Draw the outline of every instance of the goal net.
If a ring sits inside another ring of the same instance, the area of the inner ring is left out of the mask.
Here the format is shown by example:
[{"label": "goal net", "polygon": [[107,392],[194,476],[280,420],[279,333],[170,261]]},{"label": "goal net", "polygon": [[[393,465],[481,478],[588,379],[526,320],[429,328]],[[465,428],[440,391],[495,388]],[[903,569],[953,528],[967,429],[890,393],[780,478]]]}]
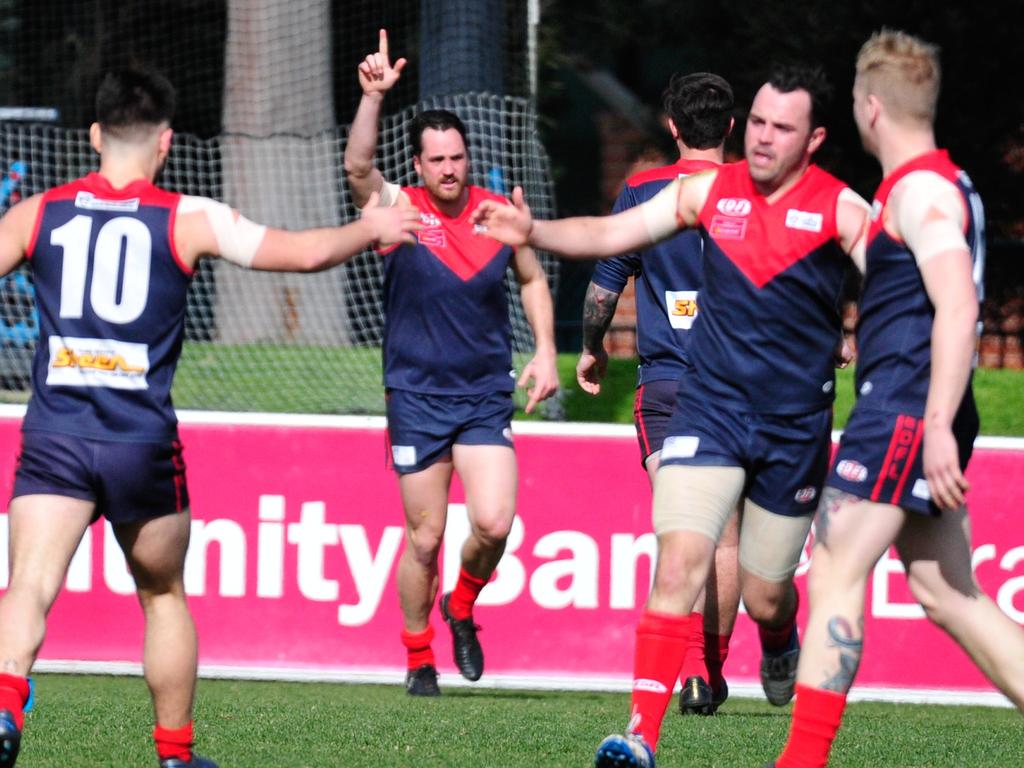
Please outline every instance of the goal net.
[{"label": "goal net", "polygon": [[[378,164],[389,181],[416,184],[403,126],[417,109],[443,107],[460,114],[469,132],[472,183],[503,193],[520,184],[540,217],[553,213],[552,183],[529,91],[527,0],[426,0],[374,3],[267,0],[150,0],[129,4],[71,0],[35,0],[30,5],[0,0],[0,49],[12,52],[0,59],[0,212],[21,198],[87,173],[98,166],[87,137],[96,83],[105,69],[131,64],[152,66],[168,75],[179,91],[174,146],[160,184],[172,190],[224,200],[258,222],[291,229],[342,224],[357,216],[345,181],[342,162],[348,129],[359,95],[355,64],[376,48],[378,26],[389,28],[392,52],[411,61],[388,99],[379,137]],[[189,297],[185,346],[173,394],[178,408],[339,413],[381,413],[382,264],[379,256],[367,252],[336,269],[311,275],[256,273],[221,262],[201,263]],[[24,267],[0,281],[0,401],[24,400],[37,332],[30,275]],[[514,348],[520,365],[534,344],[511,275],[509,289]],[[557,262],[541,254],[554,290]]]}]

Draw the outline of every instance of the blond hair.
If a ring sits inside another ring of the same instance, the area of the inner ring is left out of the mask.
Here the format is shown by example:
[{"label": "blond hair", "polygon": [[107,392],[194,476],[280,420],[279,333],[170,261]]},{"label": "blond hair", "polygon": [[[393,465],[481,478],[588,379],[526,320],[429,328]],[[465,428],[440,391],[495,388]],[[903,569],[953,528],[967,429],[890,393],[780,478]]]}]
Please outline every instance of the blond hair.
[{"label": "blond hair", "polygon": [[856,61],[856,76],[860,86],[880,100],[892,118],[898,122],[930,123],[934,121],[941,77],[938,47],[902,31],[884,29],[873,34],[861,48]]}]

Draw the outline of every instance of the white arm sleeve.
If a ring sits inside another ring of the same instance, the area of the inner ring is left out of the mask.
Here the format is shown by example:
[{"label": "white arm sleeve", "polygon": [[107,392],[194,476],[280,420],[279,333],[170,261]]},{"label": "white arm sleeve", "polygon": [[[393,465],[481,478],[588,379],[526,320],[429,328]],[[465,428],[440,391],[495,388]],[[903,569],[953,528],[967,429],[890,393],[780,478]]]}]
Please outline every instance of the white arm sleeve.
[{"label": "white arm sleeve", "polygon": [[380,191],[380,201],[379,203],[381,207],[391,207],[398,203],[401,192],[401,185],[392,183],[385,180]]},{"label": "white arm sleeve", "polygon": [[216,239],[221,258],[247,268],[251,267],[254,257],[266,233],[266,227],[255,223],[240,215],[236,219],[234,210],[226,204],[204,197],[182,195],[177,211],[183,214],[201,212],[205,214]]},{"label": "white arm sleeve", "polygon": [[918,264],[922,265],[937,254],[952,250],[970,251],[964,233],[967,213],[963,196],[954,184],[932,171],[916,171],[909,174],[898,182],[889,199],[890,213],[890,225],[904,241],[913,253]]}]

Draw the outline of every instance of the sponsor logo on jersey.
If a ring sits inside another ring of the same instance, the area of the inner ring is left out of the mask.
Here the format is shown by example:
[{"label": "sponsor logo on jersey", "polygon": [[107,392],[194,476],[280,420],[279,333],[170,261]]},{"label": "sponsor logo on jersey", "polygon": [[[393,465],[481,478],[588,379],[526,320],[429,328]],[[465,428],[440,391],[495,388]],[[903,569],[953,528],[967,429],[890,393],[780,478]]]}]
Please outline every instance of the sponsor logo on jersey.
[{"label": "sponsor logo on jersey", "polygon": [[439,227],[441,223],[440,219],[434,214],[426,212],[421,212],[421,223],[426,227]]},{"label": "sponsor logo on jersey", "polygon": [[811,232],[821,232],[823,224],[823,216],[821,213],[801,211],[796,209],[787,210],[785,223],[786,227]]},{"label": "sponsor logo on jersey", "polygon": [[411,445],[391,445],[393,463],[397,466],[412,466],[416,464],[417,458],[416,447]]},{"label": "sponsor logo on jersey", "polygon": [[505,427],[502,431],[502,435],[507,441],[512,442],[513,438],[512,432],[510,427]]},{"label": "sponsor logo on jersey", "polygon": [[728,216],[732,216],[741,217],[749,215],[752,209],[752,205],[749,200],[741,198],[720,198],[716,204],[716,209],[720,212]]},{"label": "sponsor logo on jersey", "polygon": [[709,229],[709,234],[716,239],[733,240],[740,240],[744,238],[748,219],[731,217],[722,215],[715,215],[711,221]]},{"label": "sponsor logo on jersey", "polygon": [[868,471],[866,467],[858,462],[851,460],[840,460],[836,466],[836,474],[847,481],[856,483],[863,482],[868,478]]},{"label": "sponsor logo on jersey", "polygon": [[873,389],[873,385],[871,381],[865,381],[861,386],[859,391],[860,395],[866,396],[871,393]]},{"label": "sponsor logo on jersey", "polygon": [[925,500],[931,500],[930,490],[926,479],[922,478],[918,478],[915,482],[912,488],[912,496]]},{"label": "sponsor logo on jersey", "polygon": [[146,377],[149,368],[148,345],[113,340],[51,336],[49,340],[49,359],[46,385],[96,387],[136,390],[149,388]]},{"label": "sponsor logo on jersey", "polygon": [[125,200],[108,200],[96,197],[93,193],[85,191],[79,191],[76,196],[75,201],[75,207],[90,210],[96,210],[126,212],[133,212],[138,210],[141,201],[137,198]]},{"label": "sponsor logo on jersey", "polygon": [[795,495],[794,498],[797,503],[804,504],[812,502],[817,497],[817,489],[813,486],[807,486],[798,490]]},{"label": "sponsor logo on jersey", "polygon": [[662,683],[656,680],[643,678],[633,680],[633,690],[638,691],[643,691],[663,694],[668,692],[666,686]]},{"label": "sponsor logo on jersey", "polygon": [[687,330],[691,328],[698,312],[697,297],[698,291],[665,291],[666,310],[671,326],[675,329]]},{"label": "sponsor logo on jersey", "polygon": [[446,244],[446,238],[444,230],[440,228],[433,228],[429,229],[424,229],[417,232],[417,237],[420,243],[429,247],[434,247],[443,248]]},{"label": "sponsor logo on jersey", "polygon": [[828,381],[823,383],[821,389],[823,393],[828,394],[832,392],[834,388],[834,381]]},{"label": "sponsor logo on jersey", "polygon": [[676,458],[690,458],[696,455],[699,446],[700,438],[697,436],[670,436],[665,438],[661,452],[661,461]]}]

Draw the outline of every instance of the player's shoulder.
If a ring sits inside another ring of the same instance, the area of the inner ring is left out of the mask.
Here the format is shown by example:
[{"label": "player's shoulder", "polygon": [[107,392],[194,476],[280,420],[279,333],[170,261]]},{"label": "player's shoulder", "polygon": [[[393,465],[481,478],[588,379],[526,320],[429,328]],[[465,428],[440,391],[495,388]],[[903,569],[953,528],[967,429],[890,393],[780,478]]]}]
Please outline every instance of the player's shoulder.
[{"label": "player's shoulder", "polygon": [[806,187],[810,189],[830,192],[838,196],[844,190],[849,189],[849,185],[830,172],[815,164],[811,164],[807,170]]},{"label": "player's shoulder", "polygon": [[511,202],[505,194],[504,194],[473,185],[467,185],[467,189],[470,201],[470,205],[475,207],[476,204],[485,200],[492,200],[500,203],[507,204]]},{"label": "player's shoulder", "polygon": [[625,186],[630,188],[635,189],[651,184],[657,184],[662,185],[673,180],[686,172],[681,171],[677,163],[668,165],[660,166],[639,171],[631,175],[627,178]]}]

